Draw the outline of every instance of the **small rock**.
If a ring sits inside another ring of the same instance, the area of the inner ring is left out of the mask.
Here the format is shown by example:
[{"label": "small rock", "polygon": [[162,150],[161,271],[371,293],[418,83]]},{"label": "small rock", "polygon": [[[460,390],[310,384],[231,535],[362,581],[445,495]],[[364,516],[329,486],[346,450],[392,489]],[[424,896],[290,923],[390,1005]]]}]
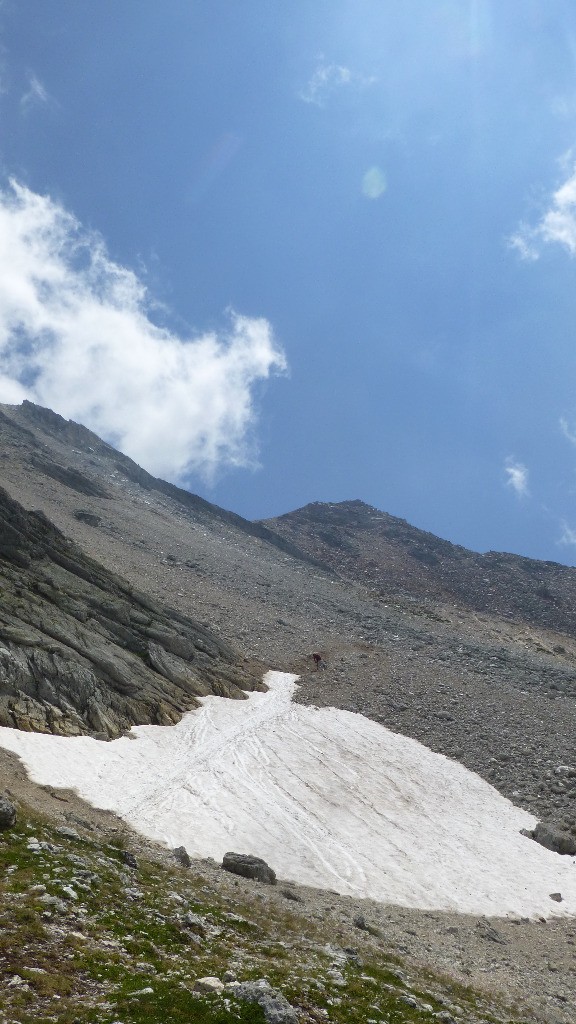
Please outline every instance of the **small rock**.
[{"label": "small rock", "polygon": [[257,981],[234,984],[231,988],[236,998],[258,1004],[262,1009],[268,1024],[298,1024],[299,1019],[295,1010],[282,994],[277,990],[273,989],[264,978]]},{"label": "small rock", "polygon": [[47,907],[49,907],[61,913],[65,913],[67,910],[67,906],[65,902],[57,897],[45,893],[39,897],[39,901]]},{"label": "small rock", "polygon": [[22,990],[28,990],[29,987],[26,981],[18,975],[13,975],[7,982],[8,987],[18,988]]},{"label": "small rock", "polygon": [[358,950],[352,947],[344,947],[343,951],[346,956],[348,960],[360,965]]},{"label": "small rock", "polygon": [[224,985],[222,981],[216,977],[212,976],[208,976],[196,980],[194,987],[195,991],[207,993],[219,993],[224,989]]},{"label": "small rock", "polygon": [[138,868],[138,863],[135,856],[129,851],[122,851],[122,861],[128,866],[132,868]]},{"label": "small rock", "polygon": [[551,900],[552,900],[559,903],[563,901],[563,898],[561,894],[562,893],[556,892],[549,894]]},{"label": "small rock", "polygon": [[190,929],[205,938],[206,932],[206,920],[199,915],[187,911],[182,917],[181,922],[185,927]]},{"label": "small rock", "polygon": [[295,902],[302,903],[304,902],[303,898],[299,894],[288,888],[281,889],[281,895],[287,899]]},{"label": "small rock", "polygon": [[189,868],[192,862],[190,857],[185,847],[181,846],[173,849],[173,855],[176,860],[184,867]]},{"label": "small rock", "polygon": [[5,795],[0,798],[0,831],[3,831],[12,828],[16,821],[17,815],[16,807]]},{"label": "small rock", "polygon": [[77,831],[67,826],[63,826],[57,829],[58,834],[63,837],[76,840],[80,840],[80,837]]},{"label": "small rock", "polygon": [[74,900],[78,900],[78,894],[75,890],[71,885],[62,885],[62,891],[69,899]]},{"label": "small rock", "polygon": [[135,888],[131,887],[126,887],[124,890],[125,895],[132,900],[137,900],[143,898],[143,892]]},{"label": "small rock", "polygon": [[481,938],[503,945],[507,944],[507,940],[493,927],[485,922],[479,922],[477,925],[478,931]]}]

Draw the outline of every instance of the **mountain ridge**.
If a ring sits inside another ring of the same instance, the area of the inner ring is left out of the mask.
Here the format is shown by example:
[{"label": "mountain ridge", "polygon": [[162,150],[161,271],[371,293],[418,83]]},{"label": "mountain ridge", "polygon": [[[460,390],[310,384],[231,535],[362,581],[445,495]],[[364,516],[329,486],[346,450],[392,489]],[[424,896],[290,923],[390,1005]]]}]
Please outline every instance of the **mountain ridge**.
[{"label": "mountain ridge", "polygon": [[[19,540],[0,556],[4,578],[0,618],[42,608],[42,617],[67,614],[66,630],[82,632],[94,660],[102,644],[125,667],[134,635],[117,610],[161,619],[149,637],[146,622],[137,622],[136,644],[155,643],[156,666],[140,661],[164,692],[176,685],[165,676],[175,669],[169,644],[183,632],[214,644],[214,690],[229,672],[236,685],[254,685],[267,666],[299,675],[298,703],[344,709],[373,720],[463,764],[545,824],[550,833],[572,840],[576,836],[574,742],[576,731],[576,638],[561,627],[568,617],[573,571],[511,556],[467,552],[360,502],[316,504],[254,526],[170,485],[156,487],[151,476],[85,428],[31,405],[0,408],[1,537],[10,545],[10,528],[21,518],[81,569],[79,576],[40,549],[18,563]],[[355,901],[351,909],[331,893],[299,889],[295,897],[304,900],[300,935],[323,919],[330,951],[343,945],[394,952],[474,988],[436,1017],[451,1022],[523,1019],[546,1024],[572,1024],[574,922],[548,923],[450,917]],[[13,756],[0,749],[0,771],[5,788],[49,817],[73,843],[105,842],[127,829],[110,815],[86,806],[73,791],[34,786]],[[42,837],[39,853],[24,849],[26,879],[45,887],[47,862],[62,843],[56,828],[30,824]],[[55,933],[74,939],[87,922],[91,942],[99,942],[99,931],[49,890],[58,907]],[[487,986],[509,1002],[522,999],[522,1011],[501,1014],[496,1006],[479,1012],[476,994]],[[347,1024],[355,1019],[353,993],[344,989],[330,1005],[330,1019]],[[220,869],[212,862],[200,862],[189,876],[193,886],[219,885]],[[430,1020],[428,1011],[400,1000],[395,1011],[397,1021]],[[544,613],[537,608],[537,588],[552,577],[554,591]],[[301,1005],[302,1022],[317,1024],[314,996],[307,995]],[[120,954],[136,988],[141,964],[127,950]],[[30,636],[0,642],[18,661]],[[29,713],[25,728],[60,730],[40,715]],[[236,969],[250,972],[256,963],[236,946]],[[494,593],[471,587],[481,572],[495,580]],[[5,667],[0,664],[0,707],[10,701]],[[248,887],[244,897],[256,908],[268,908],[260,892]],[[131,877],[112,900],[137,899]],[[151,698],[137,720],[158,721],[158,710]],[[151,847],[134,835],[128,841],[143,861]],[[183,699],[172,691],[172,721],[185,710]],[[70,680],[79,679],[85,668],[76,651]],[[85,570],[112,592],[103,594],[81,575]],[[128,727],[134,716],[113,722],[109,736]],[[97,947],[99,978],[111,953]],[[321,652],[327,669],[316,672],[310,654]],[[121,1006],[126,1021],[135,1019],[130,996]],[[19,932],[11,946],[30,958],[33,945],[20,946]],[[287,931],[270,955],[281,960]],[[31,898],[30,913],[53,914]],[[98,733],[97,723],[86,721],[79,731]],[[127,672],[126,683],[136,683],[139,669]],[[12,857],[9,832],[0,845]],[[449,566],[461,573],[458,593]],[[98,685],[114,690],[105,671]],[[44,634],[46,643],[62,647],[62,641]],[[61,875],[48,882],[60,894]],[[146,960],[158,955],[147,945]],[[151,974],[151,1003],[157,984]],[[78,1008],[70,1019],[85,1019]],[[166,861],[166,850],[153,851]]]},{"label": "mountain ridge", "polygon": [[[84,552],[155,601],[199,623],[254,664],[299,674],[298,702],[334,706],[361,713],[466,765],[537,817],[563,829],[576,829],[576,783],[556,776],[556,768],[573,763],[573,737],[576,732],[576,641],[569,615],[576,571],[505,555],[495,567],[493,555],[482,556],[450,544],[360,502],[313,505],[268,522],[263,533],[193,497],[185,504],[177,494],[147,486],[148,476],[132,462],[129,476],[117,467],[126,458],[84,429],[31,405],[0,409],[0,447],[3,485],[27,509],[39,509]],[[551,572],[557,593],[547,605],[535,592]],[[483,580],[476,600],[480,564],[490,566],[483,574],[497,582],[489,602]],[[408,553],[416,543],[425,554],[431,549],[437,561],[432,566]],[[321,651],[328,671],[315,673],[310,655]],[[38,470],[39,452],[45,466],[56,467],[47,474]],[[463,572],[458,590],[453,583],[455,571]],[[60,475],[71,472],[66,485]]]},{"label": "mountain ridge", "polygon": [[438,537],[357,499],[338,503],[312,503],[284,515],[263,521],[270,529],[289,540],[297,536],[300,547],[344,578],[352,578],[387,593],[457,601],[473,610],[490,612],[575,635],[576,627],[576,569],[556,562],[537,560],[506,552],[476,552]]}]

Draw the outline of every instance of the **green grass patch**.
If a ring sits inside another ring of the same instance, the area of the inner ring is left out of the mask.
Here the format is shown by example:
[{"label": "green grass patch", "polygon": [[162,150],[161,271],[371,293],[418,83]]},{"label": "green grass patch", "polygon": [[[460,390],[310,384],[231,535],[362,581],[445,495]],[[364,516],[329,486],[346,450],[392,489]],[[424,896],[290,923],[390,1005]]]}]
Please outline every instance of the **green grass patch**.
[{"label": "green grass patch", "polygon": [[[208,975],[220,977],[232,966],[239,980],[269,979],[301,1013],[306,1024],[363,1024],[367,1019],[394,1024],[427,1024],[444,1004],[428,993],[428,987],[462,1006],[470,1020],[501,1024],[509,1019],[477,993],[446,979],[420,971],[418,985],[411,981],[401,958],[376,945],[361,952],[362,965],[351,956],[339,966],[346,983],[341,986],[332,971],[334,926],[329,920],[309,918],[281,902],[251,899],[243,889],[223,892],[202,875],[138,858],[138,869],[129,869],[122,858],[129,841],[122,835],[112,843],[100,841],[97,833],[87,838],[62,837],[49,821],[38,815],[23,813],[16,829],[0,834],[0,1001],[7,1018],[25,1024],[194,1024],[263,1024],[262,1008],[235,1000],[231,989],[212,997],[194,992],[195,979]],[[27,846],[31,835],[53,847],[34,854]],[[189,912],[202,918],[204,925],[186,927],[184,915]],[[63,887],[73,885],[79,899],[65,898]],[[135,889],[142,895],[131,899],[125,889]]]}]

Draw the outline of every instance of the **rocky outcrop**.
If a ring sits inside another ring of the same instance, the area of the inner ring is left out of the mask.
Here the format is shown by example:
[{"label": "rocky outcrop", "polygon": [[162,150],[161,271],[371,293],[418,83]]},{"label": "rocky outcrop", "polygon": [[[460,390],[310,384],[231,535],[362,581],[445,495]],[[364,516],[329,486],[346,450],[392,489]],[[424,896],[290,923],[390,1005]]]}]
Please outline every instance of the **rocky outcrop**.
[{"label": "rocky outcrop", "polygon": [[244,689],[263,688],[258,678],[250,674],[232,650],[198,623],[145,597],[81,552],[40,513],[27,512],[0,489],[0,724],[27,730],[69,735],[88,733],[104,738],[115,737],[134,724],[150,722],[167,725],[176,722],[184,711],[197,706],[197,697],[212,693],[232,698],[245,698]]}]

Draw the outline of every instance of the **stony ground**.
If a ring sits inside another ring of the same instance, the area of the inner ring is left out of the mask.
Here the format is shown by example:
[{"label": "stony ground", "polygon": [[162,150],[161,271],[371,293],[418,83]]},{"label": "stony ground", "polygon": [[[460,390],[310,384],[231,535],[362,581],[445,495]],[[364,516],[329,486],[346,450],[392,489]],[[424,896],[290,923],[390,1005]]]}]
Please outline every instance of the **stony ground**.
[{"label": "stony ground", "polygon": [[[456,759],[491,782],[505,795],[542,818],[574,828],[576,795],[574,777],[563,770],[574,766],[576,643],[572,635],[548,624],[502,614],[495,608],[477,609],[445,592],[413,597],[386,589],[380,576],[362,581],[332,567],[322,568],[310,561],[311,552],[299,559],[200,505],[194,508],[129,476],[114,452],[96,439],[37,422],[0,424],[3,485],[28,508],[41,508],[57,526],[103,564],[155,598],[202,622],[252,663],[301,673],[299,699],[307,703],[330,704],[361,712]],[[494,938],[485,922],[376,907],[360,911],[383,934],[386,948],[452,976],[461,984],[483,985],[512,1003],[525,998],[540,1022],[568,1024],[576,1019],[576,1010],[569,1001],[575,988],[574,929],[571,923],[488,922],[500,938]],[[37,445],[44,458],[72,473],[65,485],[52,472],[39,472]],[[326,906],[344,907],[339,897],[316,894],[313,914],[325,914]],[[324,654],[328,669],[317,673],[310,670],[313,650]],[[382,941],[355,928],[354,943]],[[83,479],[98,485],[108,497],[91,494]],[[60,806],[58,799],[43,795],[49,808]]]},{"label": "stony ground", "polygon": [[572,1024],[575,1018],[576,922],[515,921],[416,911],[346,898],[279,880],[275,888],[227,874],[214,861],[194,861],[191,868],[180,867],[172,853],[130,832],[112,815],[86,806],[71,792],[34,787],[8,754],[0,755],[0,779],[10,779],[12,798],[20,797],[20,816],[14,828],[0,834],[0,884],[2,891],[0,954],[0,1020],[7,1024],[56,1021],[66,1024],[135,1022],[259,1020],[234,1000],[229,990],[208,996],[195,990],[198,979],[208,976],[245,982],[265,978],[289,1000],[301,1021],[349,1024],[362,1020],[385,1024],[440,1021],[461,1024]]}]

